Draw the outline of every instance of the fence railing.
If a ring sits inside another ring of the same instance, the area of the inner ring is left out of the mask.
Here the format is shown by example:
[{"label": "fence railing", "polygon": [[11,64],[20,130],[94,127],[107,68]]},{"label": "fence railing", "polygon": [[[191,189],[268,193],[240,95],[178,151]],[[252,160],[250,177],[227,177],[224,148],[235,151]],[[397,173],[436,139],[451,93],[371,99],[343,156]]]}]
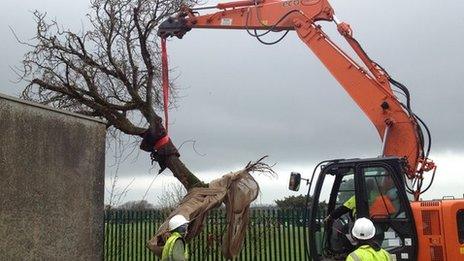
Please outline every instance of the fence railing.
[{"label": "fence railing", "polygon": [[[306,245],[307,231],[306,227],[308,212],[299,208],[295,210],[265,209],[251,209],[249,225],[242,250],[236,260],[251,260],[256,261],[279,260],[306,260]],[[145,247],[146,243],[154,234],[166,217],[168,213],[157,210],[132,211],[118,210],[110,210],[105,212],[105,260],[160,260]],[[222,237],[225,231],[225,216],[224,211],[216,210],[209,215],[201,234],[189,243],[191,260],[207,261],[226,260],[222,257],[221,250]]]}]

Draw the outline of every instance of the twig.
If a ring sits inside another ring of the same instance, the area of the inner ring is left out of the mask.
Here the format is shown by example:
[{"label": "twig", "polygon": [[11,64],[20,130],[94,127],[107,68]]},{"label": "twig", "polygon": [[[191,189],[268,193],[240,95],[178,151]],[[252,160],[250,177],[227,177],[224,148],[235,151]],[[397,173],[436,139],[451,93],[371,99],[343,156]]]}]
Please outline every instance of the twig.
[{"label": "twig", "polygon": [[192,143],[192,147],[195,153],[198,155],[203,157],[207,155],[208,154],[203,154],[197,151],[196,146],[196,140],[192,139],[188,140],[187,140],[182,143],[178,148],[179,152],[181,150],[184,144],[188,143]]}]

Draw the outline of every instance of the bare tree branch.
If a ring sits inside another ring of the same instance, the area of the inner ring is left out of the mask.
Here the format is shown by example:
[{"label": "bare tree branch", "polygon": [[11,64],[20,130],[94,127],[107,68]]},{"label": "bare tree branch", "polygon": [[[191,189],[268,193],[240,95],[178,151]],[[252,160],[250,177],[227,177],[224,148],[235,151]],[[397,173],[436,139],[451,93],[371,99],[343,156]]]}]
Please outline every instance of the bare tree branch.
[{"label": "bare tree branch", "polygon": [[[159,113],[162,109],[161,67],[159,41],[156,33],[158,24],[164,19],[177,12],[182,4],[195,5],[197,0],[180,1],[154,0],[91,0],[91,10],[87,17],[90,23],[89,29],[76,32],[64,28],[56,21],[48,19],[45,13],[37,11],[33,13],[36,24],[35,37],[29,42],[21,41],[12,31],[19,42],[32,50],[25,54],[19,79],[28,83],[22,94],[23,98],[90,116],[106,119],[108,128],[114,128],[128,135],[147,136],[147,129],[155,142],[166,135]],[[170,169],[187,189],[204,184],[180,161],[176,148],[170,140],[158,153],[162,159],[160,164]],[[175,94],[176,86],[171,83],[171,92]],[[175,102],[177,96],[171,95],[171,103]]]}]

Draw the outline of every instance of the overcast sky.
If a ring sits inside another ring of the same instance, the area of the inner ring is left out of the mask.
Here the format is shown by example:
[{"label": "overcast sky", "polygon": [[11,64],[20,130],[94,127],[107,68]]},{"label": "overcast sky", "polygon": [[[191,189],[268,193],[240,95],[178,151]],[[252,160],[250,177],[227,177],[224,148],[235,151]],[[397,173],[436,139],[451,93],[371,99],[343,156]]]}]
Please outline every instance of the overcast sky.
[{"label": "overcast sky", "polygon": [[[374,127],[318,60],[293,32],[277,45],[265,47],[242,31],[203,30],[197,29],[188,33],[182,40],[174,39],[168,42],[170,64],[179,78],[177,83],[182,89],[178,108],[170,112],[171,136],[176,144],[195,139],[197,154],[188,143],[181,149],[182,159],[202,179],[208,181],[230,171],[238,170],[251,160],[270,155],[268,163],[276,163],[275,169],[280,177],[276,179],[258,177],[262,190],[260,203],[272,203],[274,199],[293,194],[286,189],[289,171],[298,171],[308,176],[316,162],[332,158],[373,157],[380,153],[381,143]],[[464,183],[455,186],[457,180],[462,182],[464,173],[460,164],[464,158],[464,89],[462,84],[464,51],[464,1],[450,0],[434,1],[430,0],[392,1],[333,0],[332,4],[339,19],[350,24],[356,37],[373,59],[389,71],[392,76],[410,88],[413,108],[428,124],[433,134],[432,158],[439,165],[435,186],[424,198],[438,198],[446,191],[446,195],[462,196]],[[48,12],[49,16],[72,28],[79,28],[84,24],[88,6],[86,1],[55,0],[37,1],[30,0],[14,1],[2,1],[2,15],[0,19],[0,33],[2,40],[0,51],[0,92],[16,96],[24,86],[11,82],[17,78],[9,67],[17,65],[26,49],[16,43],[8,26],[12,26],[21,38],[26,39],[33,37],[34,26],[31,11],[35,9]],[[125,200],[142,199],[157,169],[151,169],[148,155],[141,153],[138,157],[134,156],[122,164],[119,173],[121,186],[135,178]],[[167,174],[157,177],[146,198],[154,203],[161,188],[175,179]],[[337,34],[333,23],[321,23],[325,31],[344,48],[348,47]],[[115,168],[107,167],[107,177],[114,173]]]}]

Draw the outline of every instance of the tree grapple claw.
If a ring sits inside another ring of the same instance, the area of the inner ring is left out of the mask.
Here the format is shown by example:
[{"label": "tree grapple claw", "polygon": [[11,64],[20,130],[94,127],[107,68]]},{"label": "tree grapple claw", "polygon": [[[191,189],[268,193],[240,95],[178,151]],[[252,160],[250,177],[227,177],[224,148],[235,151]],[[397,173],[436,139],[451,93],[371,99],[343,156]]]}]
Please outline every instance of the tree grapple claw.
[{"label": "tree grapple claw", "polygon": [[182,39],[182,38],[187,32],[191,30],[191,29],[192,28],[187,25],[187,21],[185,17],[171,17],[166,20],[160,24],[157,35],[162,38],[175,37]]}]

